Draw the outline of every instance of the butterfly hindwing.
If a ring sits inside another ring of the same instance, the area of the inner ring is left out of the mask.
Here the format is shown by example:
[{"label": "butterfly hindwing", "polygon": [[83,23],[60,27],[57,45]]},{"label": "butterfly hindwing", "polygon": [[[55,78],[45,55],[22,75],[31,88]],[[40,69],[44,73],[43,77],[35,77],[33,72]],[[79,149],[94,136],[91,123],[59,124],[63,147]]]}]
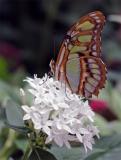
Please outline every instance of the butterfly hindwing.
[{"label": "butterfly hindwing", "polygon": [[71,58],[71,59],[67,61],[66,66],[66,77],[68,81],[68,85],[72,92],[82,95],[85,97],[91,97],[92,95],[93,94],[97,96],[99,91],[99,89],[103,88],[106,80],[106,67],[105,65],[100,58],[92,57],[93,56],[87,57],[83,57],[79,58],[79,55],[74,54],[76,55],[72,57]]},{"label": "butterfly hindwing", "polygon": [[80,58],[80,62],[82,70],[81,75],[81,77],[79,87],[79,91],[78,89],[79,94],[83,95],[85,97],[91,97],[92,95],[93,94],[97,96],[99,92],[99,89],[103,88],[106,80],[106,67],[102,60],[99,58],[94,57],[90,56],[91,57],[86,57]]}]

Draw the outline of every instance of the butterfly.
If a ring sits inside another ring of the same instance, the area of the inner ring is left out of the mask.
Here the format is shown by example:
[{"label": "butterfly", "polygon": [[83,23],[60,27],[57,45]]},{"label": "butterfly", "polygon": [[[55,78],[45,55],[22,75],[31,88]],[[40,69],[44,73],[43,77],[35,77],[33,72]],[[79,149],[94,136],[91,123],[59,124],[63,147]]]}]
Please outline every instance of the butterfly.
[{"label": "butterfly", "polygon": [[64,83],[69,87],[72,92],[82,96],[86,98],[91,98],[93,94],[94,95],[98,96],[99,92],[100,89],[104,88],[104,86],[106,79],[106,72],[107,74],[106,66],[101,59],[101,34],[103,27],[105,23],[105,18],[102,12],[98,11],[95,11],[90,13],[83,17],[73,25],[67,33],[61,46],[57,59],[56,64],[52,59],[50,63],[51,71],[53,72],[55,79]]}]

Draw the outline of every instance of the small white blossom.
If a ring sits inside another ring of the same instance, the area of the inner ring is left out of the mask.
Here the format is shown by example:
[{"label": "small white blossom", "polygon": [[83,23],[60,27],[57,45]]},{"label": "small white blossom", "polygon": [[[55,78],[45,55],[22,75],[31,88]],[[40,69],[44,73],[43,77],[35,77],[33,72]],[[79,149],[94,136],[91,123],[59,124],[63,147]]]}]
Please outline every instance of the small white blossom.
[{"label": "small white blossom", "polygon": [[87,148],[91,150],[92,150],[92,144],[94,144],[94,139],[92,134],[91,133],[89,134],[84,134],[83,137],[83,142],[85,150],[87,153]]},{"label": "small white blossom", "polygon": [[92,149],[92,145],[94,142],[93,136],[99,136],[98,134],[99,132],[97,128],[93,125],[94,113],[88,104],[88,101],[84,102],[82,98],[76,94],[72,94],[70,90],[67,88],[65,88],[65,85],[58,81],[56,81],[52,78],[48,78],[46,74],[45,77],[41,78],[37,78],[37,76],[34,76],[34,78],[28,78],[24,81],[26,81],[29,83],[30,87],[28,90],[32,96],[33,101],[32,102],[31,106],[23,105],[22,107],[25,112],[25,114],[23,118],[23,120],[30,120],[33,122],[34,128],[35,130],[39,130],[42,131],[47,134],[47,138],[45,143],[49,143],[53,141],[58,145],[61,147],[65,145],[69,148],[70,148],[70,141],[77,141],[77,140],[83,143],[85,149],[87,152],[87,149]]},{"label": "small white blossom", "polygon": [[25,96],[25,93],[23,89],[21,87],[20,90],[20,94],[21,96]]}]

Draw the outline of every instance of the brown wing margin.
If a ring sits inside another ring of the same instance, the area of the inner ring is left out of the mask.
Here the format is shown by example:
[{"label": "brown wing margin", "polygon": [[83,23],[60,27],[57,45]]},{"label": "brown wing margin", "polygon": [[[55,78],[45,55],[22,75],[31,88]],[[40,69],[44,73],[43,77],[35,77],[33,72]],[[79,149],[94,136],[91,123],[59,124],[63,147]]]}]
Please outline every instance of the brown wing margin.
[{"label": "brown wing margin", "polygon": [[[101,32],[105,23],[105,18],[102,12],[98,11],[94,11],[96,12],[92,12],[81,18],[80,19],[78,22],[73,25],[73,27],[68,31],[73,34],[71,34],[72,38],[71,40],[73,44],[80,46],[82,46],[82,45],[86,47],[88,49],[84,51],[84,54],[87,55],[96,57],[100,57],[101,55]],[[79,36],[83,36],[81,35],[88,35],[92,36],[92,39],[90,41],[81,43],[77,40]],[[86,23],[89,22],[91,26],[91,28],[83,29],[86,27],[84,27],[85,25],[84,24]],[[77,39],[75,40],[72,39]]]},{"label": "brown wing margin", "polygon": [[88,57],[84,56],[86,57],[81,57],[80,59],[80,63],[82,70],[81,74],[80,83],[78,91],[78,94],[80,94],[87,98],[93,97],[92,96],[93,94],[97,96],[98,96],[99,92],[99,90],[103,88],[105,84],[106,80],[106,74],[107,72],[106,67],[102,60],[99,58],[94,57],[90,56]]}]

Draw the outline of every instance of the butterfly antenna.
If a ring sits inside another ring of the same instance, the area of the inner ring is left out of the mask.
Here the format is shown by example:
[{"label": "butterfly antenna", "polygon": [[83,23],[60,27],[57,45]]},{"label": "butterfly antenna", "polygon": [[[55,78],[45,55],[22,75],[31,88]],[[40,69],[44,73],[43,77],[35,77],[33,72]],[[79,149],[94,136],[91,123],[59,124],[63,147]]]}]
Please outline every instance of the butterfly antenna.
[{"label": "butterfly antenna", "polygon": [[[54,61],[56,53],[55,46],[56,46],[55,43],[55,38],[53,38],[53,45],[52,43],[53,49],[53,57],[50,62],[49,67],[50,65],[50,71],[48,73],[49,78],[50,77],[54,77],[54,71],[55,65],[55,61]],[[52,36],[55,37],[55,36],[56,35]]]},{"label": "butterfly antenna", "polygon": [[55,59],[55,38],[53,41],[53,52],[54,58],[52,59]]},{"label": "butterfly antenna", "polygon": [[54,33],[53,45],[53,49],[54,59],[55,61],[56,55],[56,47],[55,49],[56,45],[55,39],[55,35]]}]

